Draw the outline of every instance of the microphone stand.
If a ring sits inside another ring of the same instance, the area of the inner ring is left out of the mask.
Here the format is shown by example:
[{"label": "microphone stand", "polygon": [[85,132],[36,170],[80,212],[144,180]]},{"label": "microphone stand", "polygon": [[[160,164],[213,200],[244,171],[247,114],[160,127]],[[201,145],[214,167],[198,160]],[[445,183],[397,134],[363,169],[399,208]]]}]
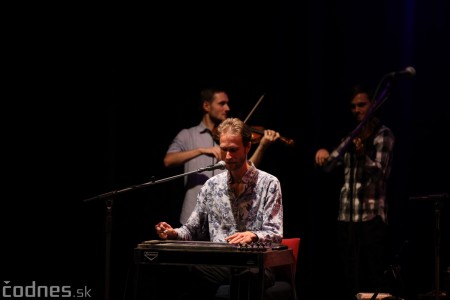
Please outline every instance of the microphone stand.
[{"label": "microphone stand", "polygon": [[105,228],[106,239],[105,240],[105,279],[104,288],[105,300],[110,300],[110,289],[111,249],[112,226],[113,220],[112,221],[113,199],[114,197],[123,193],[136,190],[145,187],[173,180],[182,177],[195,173],[199,173],[210,170],[219,169],[224,169],[226,165],[222,164],[223,165],[216,165],[197,169],[199,170],[192,171],[169,177],[158,180],[152,180],[148,182],[140,184],[130,186],[119,190],[115,190],[105,193],[83,200],[83,202],[90,202],[96,200],[105,200],[106,207]]}]

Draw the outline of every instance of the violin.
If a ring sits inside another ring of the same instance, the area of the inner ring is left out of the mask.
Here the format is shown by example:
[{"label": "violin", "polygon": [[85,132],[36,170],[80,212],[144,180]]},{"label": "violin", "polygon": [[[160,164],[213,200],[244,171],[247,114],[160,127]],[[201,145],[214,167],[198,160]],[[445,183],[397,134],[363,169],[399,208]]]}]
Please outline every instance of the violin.
[{"label": "violin", "polygon": [[[264,135],[264,131],[265,129],[261,126],[248,126],[252,132],[251,141],[252,144],[259,144],[261,140]],[[293,146],[294,144],[294,140],[280,136],[278,140],[282,142],[286,145],[289,146]],[[214,127],[212,133],[214,140],[218,143],[219,139],[218,136],[217,127]]]},{"label": "violin", "polygon": [[[251,130],[252,134],[251,138],[251,142],[252,144],[256,144],[260,143],[261,140],[264,135],[264,131],[265,129],[261,126],[248,126]],[[286,138],[280,135],[279,139],[278,140],[282,142],[286,145],[288,146],[292,146],[294,145],[294,141],[295,140]],[[265,95],[263,94],[258,101],[244,121],[245,124],[247,121],[261,101],[264,97]],[[213,127],[212,135],[215,141],[218,142],[218,140],[217,127]]]},{"label": "violin", "polygon": [[[264,135],[264,131],[265,129],[261,126],[249,126],[252,132],[252,135],[251,140],[252,144],[258,144],[261,140]],[[292,139],[286,138],[280,135],[279,140],[282,142],[286,145],[289,146],[293,146],[294,144],[294,140]]]},{"label": "violin", "polygon": [[371,118],[365,125],[362,129],[360,133],[353,139],[353,142],[355,149],[357,155],[360,156],[364,154],[364,150],[366,142],[373,134],[375,132],[376,132],[381,125],[380,121],[376,118]]},{"label": "violin", "polygon": [[381,124],[379,119],[374,117],[374,118],[369,119],[369,120],[362,128],[362,129],[356,137],[363,141],[367,140],[370,136],[379,129],[380,124]]},{"label": "violin", "polygon": [[[264,135],[264,128],[260,126],[249,126],[252,132],[252,138],[251,140],[252,144],[258,144]],[[246,124],[248,120],[258,106],[259,104],[263,99],[265,95],[264,93],[259,99],[255,105],[247,116],[244,121]],[[293,146],[294,144],[294,140],[292,139],[288,139],[280,135],[279,140],[288,146]]]}]

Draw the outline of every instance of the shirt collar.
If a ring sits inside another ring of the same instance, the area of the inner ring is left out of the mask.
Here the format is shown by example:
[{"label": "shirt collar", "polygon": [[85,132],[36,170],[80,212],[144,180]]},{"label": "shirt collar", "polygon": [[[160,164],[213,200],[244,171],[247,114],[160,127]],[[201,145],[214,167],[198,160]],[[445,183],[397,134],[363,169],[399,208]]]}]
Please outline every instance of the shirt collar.
[{"label": "shirt collar", "polygon": [[[257,170],[255,166],[252,161],[248,161],[248,162],[250,165],[250,167],[241,179],[241,183],[247,184],[251,182],[256,180],[257,172]],[[230,172],[229,171],[227,175],[228,183],[231,184],[233,183],[232,180]]]}]

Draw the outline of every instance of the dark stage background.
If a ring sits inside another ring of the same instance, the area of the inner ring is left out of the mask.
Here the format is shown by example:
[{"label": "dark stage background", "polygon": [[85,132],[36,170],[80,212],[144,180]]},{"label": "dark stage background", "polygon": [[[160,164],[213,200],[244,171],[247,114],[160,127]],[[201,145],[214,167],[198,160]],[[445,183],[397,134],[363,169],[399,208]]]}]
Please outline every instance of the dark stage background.
[{"label": "dark stage background", "polygon": [[[266,154],[261,168],[277,176],[282,183],[285,212],[285,237],[302,237],[298,269],[298,291],[301,299],[334,297],[334,231],[340,174],[322,174],[313,165],[314,152],[322,145],[334,146],[351,130],[348,92],[352,83],[363,82],[374,90],[385,74],[413,66],[418,74],[410,78],[400,78],[378,113],[396,135],[395,158],[390,185],[390,222],[392,229],[392,261],[401,265],[405,293],[411,299],[433,290],[435,263],[434,257],[435,201],[411,201],[410,197],[450,193],[449,160],[450,99],[449,94],[449,1],[315,1],[293,3],[235,5],[215,3],[196,5],[190,3],[147,6],[109,4],[85,6],[25,6],[6,11],[8,21],[4,27],[4,85],[9,92],[3,96],[2,123],[3,171],[1,280],[17,284],[35,281],[43,285],[87,286],[96,300],[104,298],[105,262],[105,201],[82,202],[99,194],[183,173],[181,169],[164,169],[162,159],[171,140],[180,129],[195,125],[201,120],[197,108],[200,88],[210,85],[223,85],[229,92],[232,116],[245,118],[263,93],[265,97],[247,123],[279,131],[281,135],[295,140],[295,147],[274,144]],[[157,221],[166,220],[176,224],[182,201],[182,178],[119,195],[114,198],[111,257],[111,299],[126,299],[130,292],[133,273],[133,248],[142,241],[156,238],[152,228]],[[442,202],[440,260],[442,287],[449,265],[449,200]]]}]

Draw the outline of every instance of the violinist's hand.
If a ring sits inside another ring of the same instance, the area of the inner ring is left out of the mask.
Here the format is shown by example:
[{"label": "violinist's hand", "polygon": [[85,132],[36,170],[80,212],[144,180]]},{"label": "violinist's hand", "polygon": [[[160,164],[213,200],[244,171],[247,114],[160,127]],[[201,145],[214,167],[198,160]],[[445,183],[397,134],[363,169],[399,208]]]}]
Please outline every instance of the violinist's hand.
[{"label": "violinist's hand", "polygon": [[317,151],[315,157],[315,163],[320,166],[323,166],[329,158],[330,154],[328,151],[328,150],[322,148]]},{"label": "violinist's hand", "polygon": [[280,134],[273,130],[267,129],[265,130],[264,131],[264,136],[261,138],[260,143],[262,147],[265,147],[271,144],[280,138]]},{"label": "violinist's hand", "polygon": [[260,140],[259,141],[258,146],[254,152],[253,153],[252,157],[250,157],[250,161],[252,161],[257,168],[261,163],[263,155],[267,149],[269,145],[270,145],[281,137],[279,133],[272,130],[268,130],[264,130],[264,134]]},{"label": "violinist's hand", "polygon": [[159,222],[155,227],[156,232],[161,239],[176,239],[178,235],[176,231],[167,223],[165,222]]},{"label": "violinist's hand", "polygon": [[221,160],[220,152],[220,148],[219,146],[215,146],[213,147],[203,148],[199,148],[199,149],[202,155],[203,154],[210,156],[214,156],[217,160]]}]

